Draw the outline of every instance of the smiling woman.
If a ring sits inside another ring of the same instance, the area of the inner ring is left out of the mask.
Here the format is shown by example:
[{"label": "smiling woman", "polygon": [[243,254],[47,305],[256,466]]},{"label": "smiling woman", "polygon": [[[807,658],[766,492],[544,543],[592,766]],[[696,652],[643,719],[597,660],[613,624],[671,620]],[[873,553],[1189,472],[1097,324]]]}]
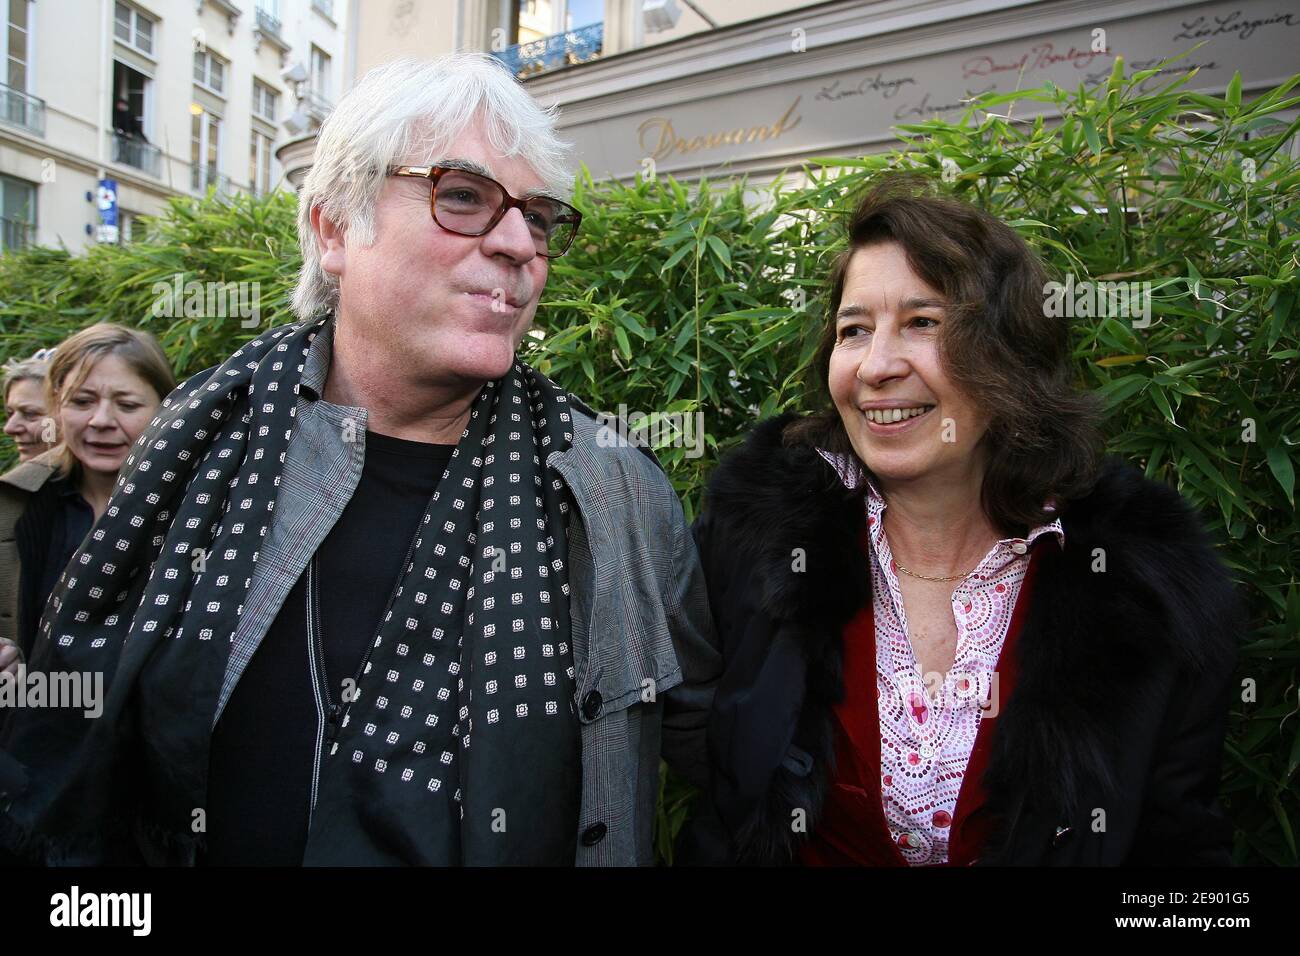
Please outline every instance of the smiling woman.
[{"label": "smiling woman", "polygon": [[1118,461],[1100,461],[1095,400],[1073,388],[1067,320],[1044,308],[1045,273],[1034,255],[1009,227],[974,207],[935,195],[906,179],[885,179],[861,200],[849,224],[847,247],[830,272],[830,307],[816,360],[828,405],[818,414],[765,421],[714,473],[695,533],[725,654],[709,726],[714,784],[681,849],[685,859],[720,862],[884,865],[1226,863],[1229,833],[1214,803],[1239,617],[1237,600],[1195,514],[1177,494]]},{"label": "smiling woman", "polygon": [[6,636],[15,634],[24,652],[30,648],[44,605],[73,553],[107,506],[126,455],[176,381],[164,352],[151,334],[101,322],[78,332],[60,345],[45,381],[45,408],[58,419],[61,444],[0,476],[0,623]]}]

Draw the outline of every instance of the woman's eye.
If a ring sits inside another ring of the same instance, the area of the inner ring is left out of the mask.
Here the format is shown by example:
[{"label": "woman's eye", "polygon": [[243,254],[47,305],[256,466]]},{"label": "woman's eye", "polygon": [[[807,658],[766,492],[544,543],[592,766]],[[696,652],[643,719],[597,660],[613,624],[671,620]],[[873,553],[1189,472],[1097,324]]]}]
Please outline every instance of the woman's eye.
[{"label": "woman's eye", "polygon": [[[932,318],[921,316],[913,318],[912,323],[915,327],[924,328],[937,327],[938,321]],[[921,323],[929,323],[923,326]]]},{"label": "woman's eye", "polygon": [[128,403],[124,403],[119,406],[123,411],[130,412],[134,411],[140,408],[142,406],[139,404]]},{"label": "woman's eye", "polygon": [[870,331],[862,327],[854,325],[846,327],[840,331],[840,336],[841,340],[853,337],[860,337],[855,333],[861,333],[866,334]]}]

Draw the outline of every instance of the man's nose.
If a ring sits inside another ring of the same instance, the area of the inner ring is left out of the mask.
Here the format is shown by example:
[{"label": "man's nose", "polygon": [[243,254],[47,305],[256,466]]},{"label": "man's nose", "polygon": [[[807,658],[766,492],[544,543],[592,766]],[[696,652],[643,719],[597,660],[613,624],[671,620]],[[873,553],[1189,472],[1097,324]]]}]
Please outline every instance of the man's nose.
[{"label": "man's nose", "polygon": [[21,431],[17,419],[18,415],[11,415],[6,421],[3,430],[5,434],[16,435]]},{"label": "man's nose", "polygon": [[511,208],[502,218],[491,231],[484,236],[483,243],[484,252],[489,255],[503,254],[519,264],[524,264],[537,256],[537,245],[532,232],[524,219],[522,211],[517,208]]}]

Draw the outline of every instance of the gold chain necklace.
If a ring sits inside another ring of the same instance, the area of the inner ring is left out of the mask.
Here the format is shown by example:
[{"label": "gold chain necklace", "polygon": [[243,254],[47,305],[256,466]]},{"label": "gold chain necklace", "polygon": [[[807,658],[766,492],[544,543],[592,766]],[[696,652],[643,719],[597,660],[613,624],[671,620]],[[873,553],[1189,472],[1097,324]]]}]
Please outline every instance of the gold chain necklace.
[{"label": "gold chain necklace", "polygon": [[948,582],[965,578],[975,569],[973,568],[968,572],[947,576],[928,576],[911,571],[899,564],[895,558],[894,565],[898,570],[910,576],[920,579],[933,582]]},{"label": "gold chain necklace", "polygon": [[[914,572],[902,566],[894,556],[893,562],[895,567],[900,571],[910,576],[923,580],[934,582],[948,582],[963,579],[973,572],[978,565],[966,572],[948,576],[929,576]],[[882,515],[882,532],[884,531],[883,524],[883,512]]]}]

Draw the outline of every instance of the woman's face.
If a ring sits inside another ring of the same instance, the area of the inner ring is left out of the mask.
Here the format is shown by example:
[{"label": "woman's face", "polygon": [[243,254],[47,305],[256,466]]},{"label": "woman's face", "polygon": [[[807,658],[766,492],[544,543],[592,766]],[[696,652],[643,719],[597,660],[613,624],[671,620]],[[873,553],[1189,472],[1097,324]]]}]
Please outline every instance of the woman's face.
[{"label": "woman's face", "polygon": [[48,450],[56,440],[53,419],[47,419],[43,384],[42,380],[29,378],[14,382],[7,393],[5,405],[6,423],[3,431],[15,441],[21,462],[26,462]]},{"label": "woman's face", "polygon": [[962,481],[980,478],[983,464],[976,449],[989,424],[987,418],[949,379],[939,359],[939,331],[946,319],[944,297],[914,273],[901,246],[891,241],[859,248],[851,257],[836,321],[836,342],[829,364],[830,393],[855,451],[864,464],[884,483],[936,477]]},{"label": "woman's face", "polygon": [[[83,467],[91,471],[116,474],[127,456],[130,448],[148,424],[161,400],[161,396],[124,361],[116,354],[109,354],[97,360],[80,386],[64,394],[59,411],[64,440],[68,448]],[[68,376],[73,381],[80,370],[73,370]]]}]

